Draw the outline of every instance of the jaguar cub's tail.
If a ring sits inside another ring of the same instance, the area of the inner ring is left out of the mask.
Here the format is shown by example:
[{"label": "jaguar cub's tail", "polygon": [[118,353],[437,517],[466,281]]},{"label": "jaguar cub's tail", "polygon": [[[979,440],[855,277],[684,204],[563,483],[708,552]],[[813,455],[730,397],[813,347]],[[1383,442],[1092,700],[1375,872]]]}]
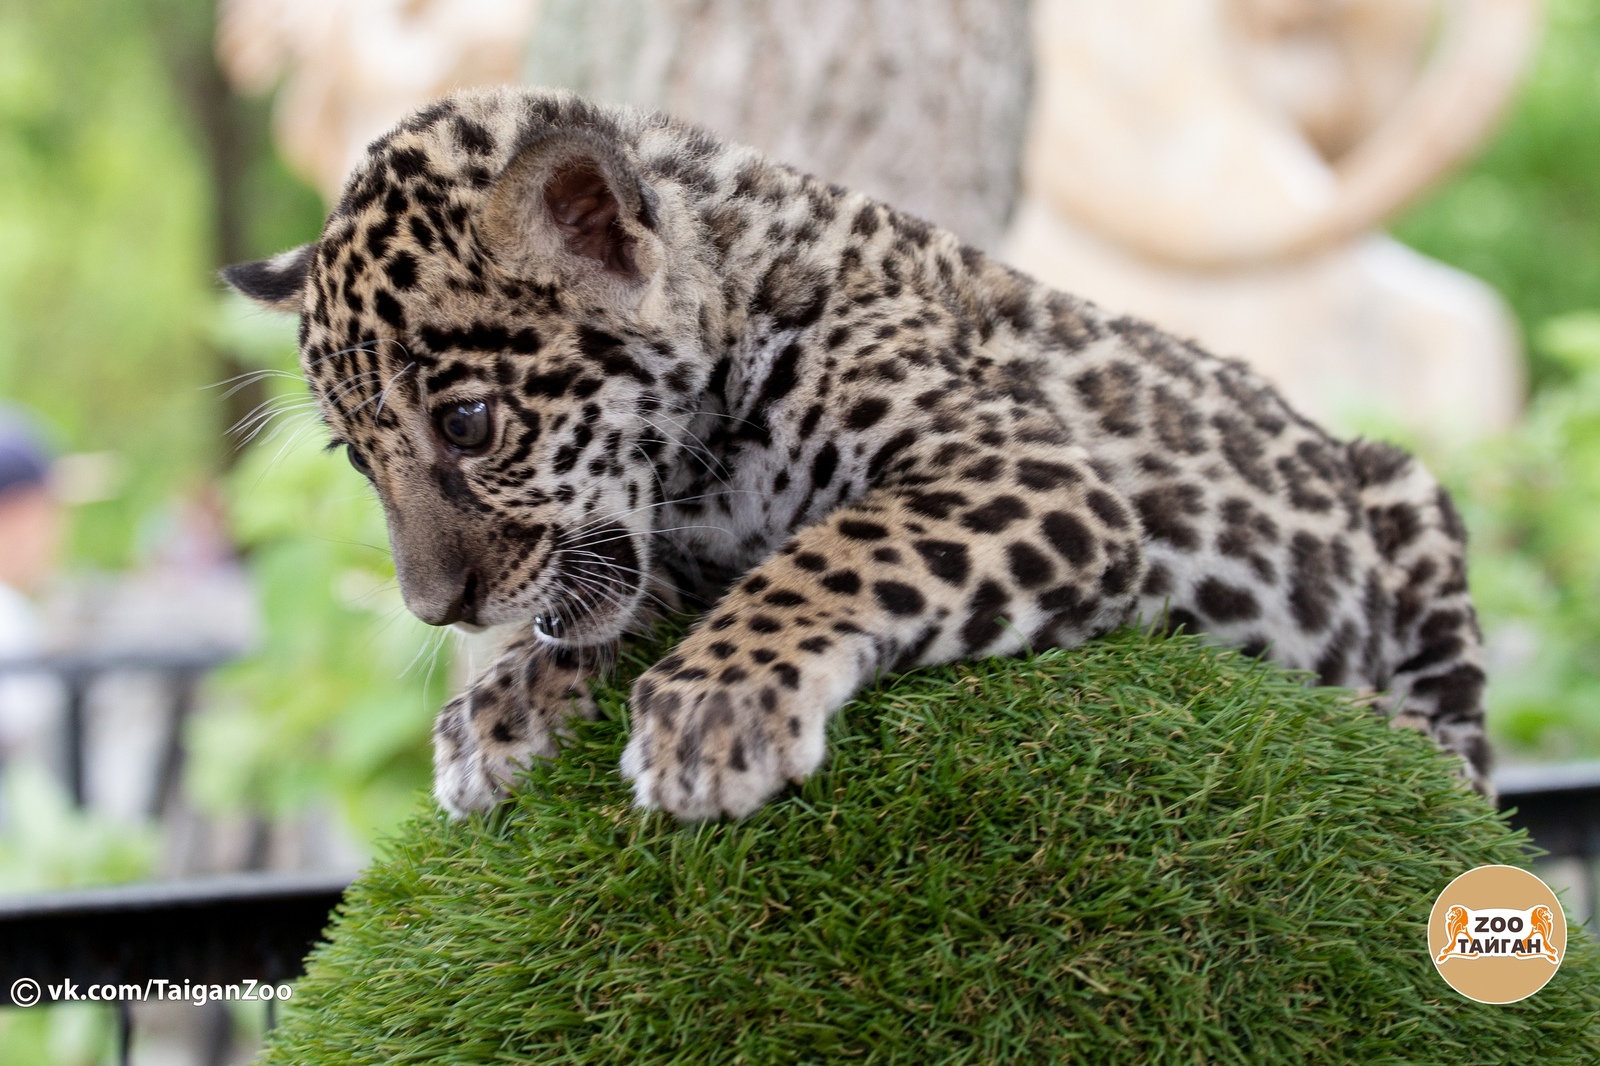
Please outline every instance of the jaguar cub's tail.
[{"label": "jaguar cub's tail", "polygon": [[1482,638],[1467,587],[1465,563],[1466,531],[1446,490],[1412,456],[1390,445],[1360,440],[1348,444],[1348,455],[1359,486],[1360,501],[1380,556],[1381,605],[1383,658],[1387,665],[1387,704],[1395,724],[1418,729],[1465,760],[1467,777],[1478,792],[1491,796],[1489,776],[1491,756],[1485,732]]}]

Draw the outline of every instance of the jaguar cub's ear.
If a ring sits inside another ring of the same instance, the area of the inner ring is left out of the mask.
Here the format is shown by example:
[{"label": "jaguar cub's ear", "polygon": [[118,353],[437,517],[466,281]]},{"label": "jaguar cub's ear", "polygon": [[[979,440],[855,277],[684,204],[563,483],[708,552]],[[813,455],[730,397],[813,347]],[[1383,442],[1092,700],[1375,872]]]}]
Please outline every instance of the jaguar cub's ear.
[{"label": "jaguar cub's ear", "polygon": [[233,265],[222,269],[222,277],[232,288],[270,310],[297,312],[302,308],[302,299],[315,249],[315,244],[306,244],[260,261]]},{"label": "jaguar cub's ear", "polygon": [[651,274],[656,257],[652,253],[657,222],[652,195],[620,150],[597,136],[584,133],[562,133],[540,138],[522,149],[497,180],[480,225],[491,252],[504,266],[521,273],[553,268],[633,283]]}]

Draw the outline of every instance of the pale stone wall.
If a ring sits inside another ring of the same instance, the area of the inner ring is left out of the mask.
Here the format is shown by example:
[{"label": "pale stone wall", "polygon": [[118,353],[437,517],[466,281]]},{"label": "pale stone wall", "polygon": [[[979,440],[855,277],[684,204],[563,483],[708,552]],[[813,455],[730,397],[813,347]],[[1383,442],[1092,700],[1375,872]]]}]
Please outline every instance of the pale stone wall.
[{"label": "pale stone wall", "polygon": [[809,173],[869,193],[993,251],[1001,239],[1017,199],[1031,75],[1029,0],[548,0],[523,73],[525,83],[568,87],[600,100],[658,109],[705,126],[724,138],[750,144]]},{"label": "pale stone wall", "polygon": [[1537,35],[1537,0],[1035,0],[1038,82],[1025,174],[1025,200],[1003,252],[1019,268],[1111,307],[1134,312],[1261,368],[1308,414],[1337,421],[1357,409],[1377,408],[1404,423],[1453,439],[1507,427],[1521,408],[1523,385],[1518,334],[1503,301],[1479,280],[1418,255],[1381,234],[1381,223],[1469,155],[1493,128]]}]

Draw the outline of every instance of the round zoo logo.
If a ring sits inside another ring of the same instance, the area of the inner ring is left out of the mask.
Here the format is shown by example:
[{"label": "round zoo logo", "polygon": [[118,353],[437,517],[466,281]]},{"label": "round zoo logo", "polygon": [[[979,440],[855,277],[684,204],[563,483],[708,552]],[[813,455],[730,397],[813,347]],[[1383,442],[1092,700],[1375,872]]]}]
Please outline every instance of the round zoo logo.
[{"label": "round zoo logo", "polygon": [[1536,993],[1555,975],[1565,951],[1567,936],[1565,916],[1555,894],[1536,875],[1515,866],[1481,866],[1457,877],[1441,892],[1430,914],[1428,929],[1429,952],[1441,976],[1459,993],[1480,1003],[1502,1004],[1515,1002]]}]

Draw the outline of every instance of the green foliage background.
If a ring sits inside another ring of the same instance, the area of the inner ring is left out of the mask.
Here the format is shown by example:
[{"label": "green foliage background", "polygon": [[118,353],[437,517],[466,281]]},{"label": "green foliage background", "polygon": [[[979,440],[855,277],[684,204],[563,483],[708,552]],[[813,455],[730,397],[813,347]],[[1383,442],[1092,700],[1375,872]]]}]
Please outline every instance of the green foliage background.
[{"label": "green foliage background", "polygon": [[[208,382],[203,336],[194,326],[208,313],[207,187],[160,66],[160,58],[132,6],[107,3],[24,4],[11,0],[0,11],[0,217],[0,393],[43,412],[73,450],[117,449],[132,459],[133,482],[120,500],[94,506],[78,525],[78,556],[110,565],[126,559],[138,518],[205,465],[214,421],[200,387]],[[103,28],[95,34],[79,32],[91,19]]]},{"label": "green foliage background", "polygon": [[[84,508],[75,524],[74,556],[82,563],[117,567],[132,560],[141,523],[173,496],[223,465],[222,420],[217,353],[209,337],[218,295],[213,277],[218,251],[215,192],[199,128],[185,101],[190,68],[210,53],[212,0],[0,0],[0,278],[0,396],[43,413],[58,434],[60,447],[76,451],[114,450],[125,458],[130,482],[117,499]],[[248,243],[262,252],[315,235],[320,207],[314,194],[291,180],[265,145],[265,101],[254,104],[259,147],[249,159],[243,185],[252,207],[245,225]]]}]

